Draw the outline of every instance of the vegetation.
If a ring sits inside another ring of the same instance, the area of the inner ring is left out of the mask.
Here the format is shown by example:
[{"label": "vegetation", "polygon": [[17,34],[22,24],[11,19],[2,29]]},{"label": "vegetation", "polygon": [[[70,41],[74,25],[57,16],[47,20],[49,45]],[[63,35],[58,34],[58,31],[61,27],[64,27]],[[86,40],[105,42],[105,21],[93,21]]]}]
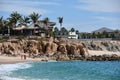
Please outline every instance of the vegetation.
[{"label": "vegetation", "polygon": [[[30,18],[34,24],[34,28],[35,26],[36,21],[37,22],[41,15],[40,15],[37,13],[33,12],[33,13],[29,15]],[[35,28],[34,30],[34,36],[35,34]]]},{"label": "vegetation", "polygon": [[75,29],[73,28],[72,27],[70,31],[72,32],[75,32]]},{"label": "vegetation", "polygon": [[[4,34],[9,34],[13,33],[11,31],[12,29],[17,27],[19,25],[23,25],[28,26],[29,23],[30,25],[31,21],[34,25],[34,27],[35,27],[38,21],[41,16],[39,13],[35,13],[35,12],[32,13],[28,16],[23,16],[17,12],[12,12],[8,18],[4,19],[2,15],[0,18],[0,34],[6,35]],[[120,38],[120,31],[118,30],[113,31],[115,32],[110,33],[105,31],[101,32],[96,32],[98,33],[94,32],[90,33],[84,32],[86,33],[78,32],[80,31],[73,29],[75,28],[72,28],[69,30],[64,27],[62,27],[63,21],[63,17],[58,17],[58,21],[60,25],[60,29],[59,30],[57,26],[56,28],[55,26],[54,31],[48,29],[45,29],[45,34],[50,37],[52,36],[57,37],[59,37],[68,36],[70,31],[72,32],[76,32],[76,33],[79,37],[80,38],[84,39],[99,38]],[[46,28],[50,25],[47,24],[51,21],[50,20],[47,16],[44,20],[40,20],[43,22],[45,26],[45,28]],[[34,29],[34,33],[35,35],[35,31]],[[21,37],[20,38],[21,40]]]},{"label": "vegetation", "polygon": [[60,25],[60,38],[62,34],[61,31],[63,21],[63,17],[58,17],[58,18]]},{"label": "vegetation", "polygon": [[13,25],[10,27],[16,27],[16,26],[21,18],[21,14],[20,14],[16,12],[12,12],[14,13],[10,14],[10,18],[8,18],[8,21]]},{"label": "vegetation", "polygon": [[25,25],[26,27],[28,23],[29,24],[31,22],[29,17],[24,16],[23,18],[22,16],[19,22],[20,22],[20,25]]},{"label": "vegetation", "polygon": [[30,18],[34,24],[37,22],[41,15],[40,15],[37,13],[33,12],[33,13],[29,15]]}]

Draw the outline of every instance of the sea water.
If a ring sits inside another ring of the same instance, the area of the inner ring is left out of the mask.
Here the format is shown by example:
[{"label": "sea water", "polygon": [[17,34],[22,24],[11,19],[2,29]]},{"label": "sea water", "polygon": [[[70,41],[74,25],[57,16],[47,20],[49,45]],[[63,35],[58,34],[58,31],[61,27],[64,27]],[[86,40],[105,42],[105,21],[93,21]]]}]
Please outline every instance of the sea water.
[{"label": "sea water", "polygon": [[0,65],[0,79],[5,80],[120,80],[120,62],[118,61],[62,61],[56,62],[58,61],[53,61],[51,62],[30,62],[24,63],[10,64]]}]

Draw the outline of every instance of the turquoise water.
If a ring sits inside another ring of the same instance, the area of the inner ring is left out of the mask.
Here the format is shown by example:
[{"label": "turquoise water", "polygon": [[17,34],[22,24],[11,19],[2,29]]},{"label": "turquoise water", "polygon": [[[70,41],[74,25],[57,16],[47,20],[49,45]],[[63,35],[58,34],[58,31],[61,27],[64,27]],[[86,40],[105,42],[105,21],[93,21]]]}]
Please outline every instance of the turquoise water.
[{"label": "turquoise water", "polygon": [[15,66],[16,69],[15,70],[11,70],[9,74],[9,75],[6,76],[13,77],[8,79],[8,77],[4,79],[8,80],[6,79],[11,80],[9,79],[14,80],[12,79],[17,80],[17,79],[20,80],[120,80],[120,62],[118,61],[63,61],[59,62],[34,62],[21,64],[17,65],[19,64],[15,64],[20,67],[16,68]]}]

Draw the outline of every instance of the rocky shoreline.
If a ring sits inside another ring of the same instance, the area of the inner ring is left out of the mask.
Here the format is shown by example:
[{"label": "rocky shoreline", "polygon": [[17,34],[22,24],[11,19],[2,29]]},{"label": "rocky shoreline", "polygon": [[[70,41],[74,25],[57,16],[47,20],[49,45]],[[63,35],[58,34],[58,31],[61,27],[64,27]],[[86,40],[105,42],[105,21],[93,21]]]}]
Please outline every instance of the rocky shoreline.
[{"label": "rocky shoreline", "polygon": [[[64,60],[84,60],[97,61],[120,60],[120,43],[119,41],[104,41],[106,42],[100,41],[82,41],[76,41],[66,40],[50,38],[40,38],[36,39],[19,39],[11,39],[5,42],[1,42],[0,45],[0,55],[13,56],[21,56],[23,54],[28,56],[26,57],[35,58],[44,58],[41,60],[55,60],[59,61]],[[89,50],[105,51],[111,51],[115,53],[119,53],[119,54],[115,54],[109,55],[110,54],[98,55],[91,55],[89,52]]]}]

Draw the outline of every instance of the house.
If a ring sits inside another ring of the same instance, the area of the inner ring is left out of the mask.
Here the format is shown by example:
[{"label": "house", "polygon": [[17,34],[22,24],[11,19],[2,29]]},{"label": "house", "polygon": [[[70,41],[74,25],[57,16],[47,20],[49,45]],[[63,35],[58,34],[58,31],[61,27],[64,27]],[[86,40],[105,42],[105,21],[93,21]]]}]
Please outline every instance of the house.
[{"label": "house", "polygon": [[73,39],[78,39],[78,34],[75,33],[77,32],[73,32],[71,30],[68,34],[68,38]]},{"label": "house", "polygon": [[13,32],[15,32],[12,34],[17,35],[31,36],[33,35],[45,37],[46,35],[46,31],[50,31],[49,32],[53,30],[53,25],[54,27],[56,23],[54,22],[48,22],[47,26],[46,24],[45,24],[41,21],[37,21],[35,24],[33,23],[28,26],[20,25],[15,28],[13,28]]}]

